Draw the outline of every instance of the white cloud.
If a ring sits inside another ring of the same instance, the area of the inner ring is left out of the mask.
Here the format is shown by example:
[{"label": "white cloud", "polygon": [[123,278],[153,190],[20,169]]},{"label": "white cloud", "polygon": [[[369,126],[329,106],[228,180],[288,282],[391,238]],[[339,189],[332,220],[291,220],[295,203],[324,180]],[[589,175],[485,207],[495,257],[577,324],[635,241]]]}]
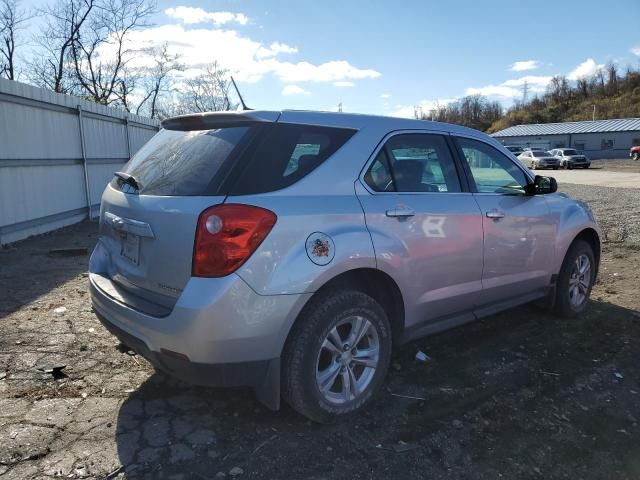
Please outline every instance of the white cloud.
[{"label": "white cloud", "polygon": [[443,98],[445,99],[427,100],[423,100],[417,105],[412,105],[408,106],[402,105],[396,105],[396,110],[388,114],[395,117],[411,118],[415,118],[416,110],[428,115],[431,110],[441,108],[457,100],[456,98]]},{"label": "white cloud", "polygon": [[354,87],[355,85],[355,83],[350,81],[337,81],[332,84],[336,87]]},{"label": "white cloud", "polygon": [[640,46],[635,46],[637,47],[633,47],[630,49],[631,53],[632,53],[637,56],[640,56]]},{"label": "white cloud", "polygon": [[242,25],[246,25],[249,19],[243,13],[234,13],[225,11],[211,12],[207,12],[201,8],[181,6],[173,8],[168,8],[163,12],[168,16],[180,20],[185,24],[191,24],[206,23],[210,22],[216,25],[222,25],[228,23],[237,23]]},{"label": "white cloud", "polygon": [[596,72],[605,66],[602,64],[597,64],[591,57],[583,62],[579,65],[566,76],[570,80],[577,80],[581,78],[587,78],[593,76]]},{"label": "white cloud", "polygon": [[309,95],[310,93],[299,86],[297,85],[286,85],[282,91],[282,95],[284,96],[299,95]]},{"label": "white cloud", "polygon": [[318,82],[329,82],[340,81],[346,79],[353,79],[376,78],[380,76],[380,73],[371,69],[360,69],[353,66],[346,61],[342,60],[335,60],[316,65],[306,62],[291,63],[289,62],[278,62],[278,65],[273,65],[273,72],[283,80],[289,82],[313,81]]},{"label": "white cloud", "polygon": [[550,76],[540,76],[529,75],[514,79],[510,79],[503,82],[501,84],[467,88],[465,92],[466,95],[476,95],[478,94],[491,97],[517,98],[522,96],[525,82],[527,83],[528,93],[533,94],[544,92],[552,77]]},{"label": "white cloud", "polygon": [[385,93],[384,93],[380,95],[380,98],[385,99],[387,99],[391,97],[391,94]]},{"label": "white cloud", "polygon": [[[311,63],[307,61],[293,62],[281,61],[280,56],[284,54],[296,53],[298,49],[279,42],[274,42],[267,46],[235,31],[216,28],[186,28],[180,24],[168,24],[130,32],[130,47],[136,50],[159,45],[167,41],[170,53],[179,53],[181,63],[185,65],[184,77],[194,77],[215,60],[224,68],[230,69],[237,81],[252,82],[260,81],[265,75],[273,75],[287,83],[312,82],[337,82],[379,77],[380,73],[372,69],[360,69],[344,60],[333,60],[318,64]],[[130,66],[143,66],[150,61],[144,56],[137,56],[132,59]],[[107,45],[101,53],[108,56],[115,54],[109,50],[113,46]]]},{"label": "white cloud", "polygon": [[262,47],[255,53],[258,58],[267,58],[276,56],[281,53],[291,54],[299,52],[298,51],[297,47],[292,47],[283,43],[277,42],[273,42],[268,48]]},{"label": "white cloud", "polygon": [[531,70],[539,68],[540,62],[536,60],[528,60],[524,61],[517,61],[512,64],[509,69],[512,71],[524,71]]}]

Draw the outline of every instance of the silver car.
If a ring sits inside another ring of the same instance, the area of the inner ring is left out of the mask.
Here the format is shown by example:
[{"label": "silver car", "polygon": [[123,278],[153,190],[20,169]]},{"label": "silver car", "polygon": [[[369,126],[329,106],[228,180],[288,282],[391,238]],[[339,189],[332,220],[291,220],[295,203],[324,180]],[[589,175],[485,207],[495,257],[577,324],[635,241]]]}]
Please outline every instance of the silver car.
[{"label": "silver car", "polygon": [[518,158],[527,166],[531,169],[536,169],[551,168],[557,170],[560,165],[560,160],[549,152],[538,150],[528,150],[519,155]]},{"label": "silver car", "polygon": [[90,261],[90,282],[93,308],[106,327],[160,370],[191,383],[215,386],[252,386],[264,404],[277,410],[282,396],[293,408],[317,422],[328,422],[363,408],[381,387],[390,362],[391,347],[535,300],[563,315],[577,315],[585,309],[600,262],[600,233],[589,207],[557,192],[554,178],[535,176],[500,144],[481,132],[458,126],[414,120],[337,113],[245,111],[191,115],[165,120],[162,129],[114,177],[103,193],[100,217],[101,236]]},{"label": "silver car", "polygon": [[582,168],[586,169],[590,167],[590,162],[586,156],[578,153],[575,149],[565,148],[558,148],[550,151],[549,153],[558,158],[560,168],[572,169],[575,168]]}]

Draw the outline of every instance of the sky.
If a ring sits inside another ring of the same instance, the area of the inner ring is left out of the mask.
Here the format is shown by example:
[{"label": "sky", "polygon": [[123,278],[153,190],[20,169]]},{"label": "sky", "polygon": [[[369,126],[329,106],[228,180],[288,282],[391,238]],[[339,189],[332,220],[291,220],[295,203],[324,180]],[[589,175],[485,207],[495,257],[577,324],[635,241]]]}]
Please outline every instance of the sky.
[{"label": "sky", "polygon": [[[158,45],[168,41],[171,52],[180,53],[186,76],[196,76],[207,63],[217,61],[232,72],[247,104],[254,109],[295,109],[336,110],[340,102],[344,111],[413,117],[415,105],[427,111],[437,104],[444,104],[466,95],[478,93],[500,101],[506,106],[522,96],[523,85],[526,79],[530,96],[543,92],[552,75],[566,75],[571,80],[590,75],[601,66],[613,61],[623,68],[629,65],[640,67],[640,0],[538,0],[534,3],[514,0],[386,1],[371,0],[277,1],[239,0],[157,0],[158,12],[152,19],[153,25],[135,33],[132,40],[140,46]],[[37,6],[43,2],[25,0],[25,6]]]}]

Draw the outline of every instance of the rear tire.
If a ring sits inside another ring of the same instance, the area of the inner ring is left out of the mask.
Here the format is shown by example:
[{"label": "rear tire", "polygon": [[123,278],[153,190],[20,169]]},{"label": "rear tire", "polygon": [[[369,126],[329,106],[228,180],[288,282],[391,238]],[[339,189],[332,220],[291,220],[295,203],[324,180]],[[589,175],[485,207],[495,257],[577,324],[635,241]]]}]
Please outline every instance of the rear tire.
[{"label": "rear tire", "polygon": [[[282,366],[282,395],[294,410],[319,423],[330,423],[361,410],[369,403],[384,381],[390,361],[392,347],[391,328],[384,309],[370,296],[355,290],[331,290],[317,296],[306,306],[291,332],[284,348]],[[358,330],[366,330],[363,334],[358,335]]]},{"label": "rear tire", "polygon": [[586,242],[582,240],[576,240],[569,249],[565,257],[558,279],[556,287],[556,300],[555,305],[556,313],[562,316],[569,317],[575,316],[583,312],[587,306],[589,298],[595,279],[596,265],[593,251],[591,246]]},{"label": "rear tire", "polygon": [[640,153],[636,152],[634,152],[632,157],[634,161],[636,161],[640,160]]}]

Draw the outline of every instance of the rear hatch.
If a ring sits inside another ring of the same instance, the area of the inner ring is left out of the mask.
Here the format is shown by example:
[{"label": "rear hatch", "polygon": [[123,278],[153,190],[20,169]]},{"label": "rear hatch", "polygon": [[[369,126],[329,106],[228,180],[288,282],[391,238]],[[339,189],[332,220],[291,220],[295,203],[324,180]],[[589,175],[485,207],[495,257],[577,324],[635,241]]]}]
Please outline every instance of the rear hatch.
[{"label": "rear hatch", "polygon": [[222,186],[236,159],[253,135],[253,123],[265,120],[235,121],[224,121],[228,127],[218,128],[214,125],[202,125],[207,129],[187,131],[162,130],[138,151],[134,157],[115,176],[103,194],[101,209],[101,240],[110,254],[101,276],[108,277],[120,294],[118,298],[122,301],[123,293],[171,309],[190,278],[195,234],[199,214],[208,207],[225,202],[225,193]]},{"label": "rear hatch", "polygon": [[112,297],[148,313],[159,310],[148,305],[159,306],[169,313],[192,275],[194,243],[200,214],[210,207],[224,203],[228,196],[253,195],[283,189],[299,181],[330,157],[356,133],[351,129],[291,123],[277,123],[279,112],[229,112],[179,117],[162,122],[165,128],[152,139],[116,174],[103,195],[101,210],[101,239],[108,252],[108,257],[98,279],[107,293],[115,290]]}]

